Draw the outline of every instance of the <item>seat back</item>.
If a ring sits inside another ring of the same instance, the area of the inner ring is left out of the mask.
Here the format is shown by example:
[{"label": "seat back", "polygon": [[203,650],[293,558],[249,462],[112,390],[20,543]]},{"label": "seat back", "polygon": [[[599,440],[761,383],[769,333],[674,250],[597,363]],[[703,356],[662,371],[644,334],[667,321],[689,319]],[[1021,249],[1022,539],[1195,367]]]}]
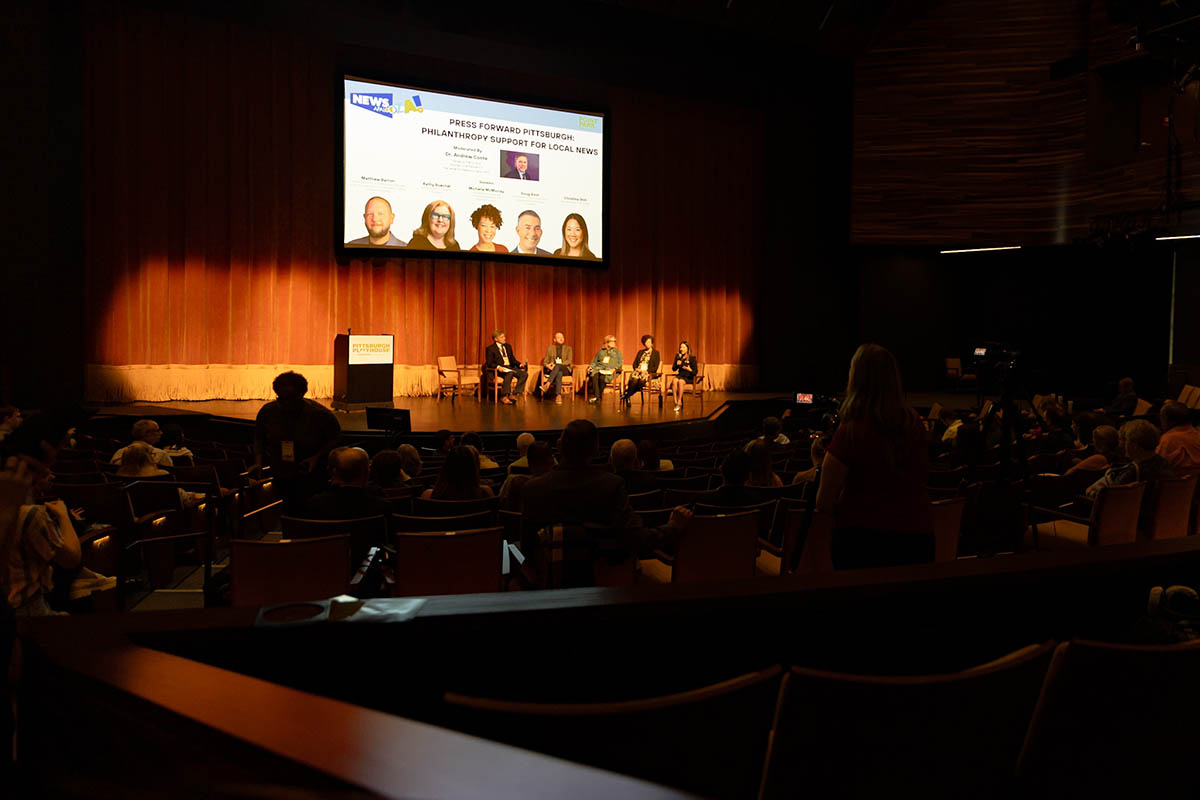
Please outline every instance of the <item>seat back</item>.
[{"label": "seat back", "polygon": [[935,562],[952,562],[957,558],[958,548],[963,516],[967,498],[961,496],[936,501],[932,503],[933,528],[935,537]]},{"label": "seat back", "polygon": [[755,573],[758,534],[763,511],[756,510],[708,517],[694,516],[679,536],[672,571],[672,582],[720,581],[752,577]]},{"label": "seat back", "polygon": [[657,473],[651,473],[655,485],[664,490],[680,490],[703,491],[709,488],[710,475],[700,475],[692,477],[663,477]]},{"label": "seat back", "polygon": [[1095,500],[1088,540],[1091,547],[1134,542],[1137,538],[1137,529],[1140,507],[1146,484],[1139,482],[1134,484],[1106,487],[1101,489]]},{"label": "seat back", "polygon": [[664,696],[622,702],[553,704],[503,701],[448,693],[443,697],[450,708],[448,720],[456,729],[575,761],[683,789],[699,796],[726,798],[753,797],[757,791],[782,669],[777,666],[697,689]]},{"label": "seat back", "polygon": [[491,497],[463,500],[440,500],[428,498],[414,497],[412,507],[414,516],[437,517],[454,517],[483,512],[494,512],[499,509],[500,497]]},{"label": "seat back", "polygon": [[445,385],[457,385],[459,381],[458,367],[456,361],[456,356],[437,356],[437,366],[440,382]]},{"label": "seat back", "polygon": [[750,511],[759,511],[759,525],[756,536],[768,541],[771,532],[771,528],[776,512],[778,500],[772,499],[763,502],[749,505],[731,506],[719,506],[696,503],[693,508],[695,516],[713,516],[733,514]]},{"label": "seat back", "polygon": [[345,593],[351,568],[349,550],[351,537],[347,534],[295,540],[265,541],[235,539],[231,541],[230,562],[232,585],[232,601],[234,606],[261,605],[307,600],[325,599]]},{"label": "seat back", "polygon": [[503,587],[502,560],[504,541],[503,528],[498,526],[480,529],[442,532],[412,532],[395,534],[393,541],[396,553],[394,572],[395,576],[394,596],[454,594],[500,591]]},{"label": "seat back", "polygon": [[937,488],[957,488],[966,477],[966,466],[962,466],[947,470],[929,470],[927,478],[927,486]]},{"label": "seat back", "polygon": [[1184,478],[1159,480],[1155,483],[1150,500],[1152,516],[1150,527],[1147,533],[1150,539],[1162,539],[1183,537],[1189,534],[1189,520],[1196,487],[1197,474]]},{"label": "seat back", "polygon": [[917,796],[938,797],[1008,796],[1014,765],[1053,650],[1053,643],[1026,648],[988,665],[958,673],[897,677],[854,675],[794,667],[785,675],[763,777],[761,798],[797,797],[811,787],[836,786],[845,797],[889,797],[901,786]]},{"label": "seat back", "polygon": [[350,536],[350,555],[355,568],[365,558],[371,547],[380,547],[386,545],[388,528],[386,518],[382,515],[342,520],[315,520],[284,516],[280,518],[283,539],[302,539],[346,535]]},{"label": "seat back", "polygon": [[484,511],[475,513],[444,517],[433,517],[413,515],[391,515],[392,529],[397,532],[442,532],[452,530],[471,530],[490,527],[495,523],[497,512],[491,511]]},{"label": "seat back", "polygon": [[663,488],[663,506],[670,507],[698,502],[706,502],[716,498],[716,492],[705,489],[694,490],[690,489]]},{"label": "seat back", "polygon": [[1200,641],[1158,646],[1119,645],[1077,640],[1059,645],[1049,669],[1018,765],[1019,777],[1040,789],[1064,788],[1069,796],[1147,797],[1155,787],[1188,788],[1189,795],[1195,785],[1194,756],[1200,748],[1200,730],[1195,723],[1195,709],[1200,707],[1200,686],[1195,677],[1200,671]]},{"label": "seat back", "polygon": [[69,508],[84,507],[86,517],[89,522],[107,524],[126,530],[132,523],[133,515],[128,496],[121,485],[116,483],[69,484],[55,483],[54,492]]},{"label": "seat back", "polygon": [[629,494],[628,498],[630,505],[633,509],[655,509],[663,506],[663,490],[654,490],[645,492]]}]

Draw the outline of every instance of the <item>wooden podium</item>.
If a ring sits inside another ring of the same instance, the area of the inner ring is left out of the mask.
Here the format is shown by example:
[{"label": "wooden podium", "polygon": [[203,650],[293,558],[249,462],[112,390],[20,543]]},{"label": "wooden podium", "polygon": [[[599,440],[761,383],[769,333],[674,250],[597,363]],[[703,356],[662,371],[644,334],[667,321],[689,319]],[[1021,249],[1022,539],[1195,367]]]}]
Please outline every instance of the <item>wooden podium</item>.
[{"label": "wooden podium", "polygon": [[334,392],[332,405],[334,409],[343,410],[361,409],[370,406],[393,407],[394,336],[390,335],[364,335],[340,334],[335,337],[334,348]]}]

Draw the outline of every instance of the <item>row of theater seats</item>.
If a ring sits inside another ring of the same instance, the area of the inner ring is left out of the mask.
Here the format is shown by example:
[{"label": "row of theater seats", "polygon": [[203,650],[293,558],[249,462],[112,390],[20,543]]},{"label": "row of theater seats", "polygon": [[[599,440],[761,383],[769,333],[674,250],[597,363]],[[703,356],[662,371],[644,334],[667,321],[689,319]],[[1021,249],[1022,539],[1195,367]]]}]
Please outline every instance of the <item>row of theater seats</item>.
[{"label": "row of theater seats", "polygon": [[536,703],[446,693],[440,723],[466,732],[681,788],[707,797],[959,797],[1064,796],[1145,797],[1156,788],[1191,786],[1193,760],[1200,738],[1193,720],[1200,707],[1195,673],[1200,667],[1200,642],[1161,646],[1120,645],[1074,640],[1068,643],[1033,645],[965,671],[937,675],[871,676],[775,666],[697,689],[664,696],[600,703]]}]

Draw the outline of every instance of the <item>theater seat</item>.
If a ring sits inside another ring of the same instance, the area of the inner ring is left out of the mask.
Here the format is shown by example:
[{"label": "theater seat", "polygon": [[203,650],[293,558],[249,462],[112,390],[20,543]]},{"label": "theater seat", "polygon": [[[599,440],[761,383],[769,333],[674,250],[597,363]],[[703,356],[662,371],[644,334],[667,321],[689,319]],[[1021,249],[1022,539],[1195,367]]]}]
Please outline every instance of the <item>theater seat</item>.
[{"label": "theater seat", "polygon": [[1036,521],[1025,530],[1025,548],[1043,551],[1092,547],[1135,542],[1138,534],[1137,527],[1141,502],[1146,488],[1145,482],[1126,485],[1107,487],[1100,490],[1094,501],[1090,518],[1074,516],[1057,509],[1034,507],[1033,512],[1047,519]]}]

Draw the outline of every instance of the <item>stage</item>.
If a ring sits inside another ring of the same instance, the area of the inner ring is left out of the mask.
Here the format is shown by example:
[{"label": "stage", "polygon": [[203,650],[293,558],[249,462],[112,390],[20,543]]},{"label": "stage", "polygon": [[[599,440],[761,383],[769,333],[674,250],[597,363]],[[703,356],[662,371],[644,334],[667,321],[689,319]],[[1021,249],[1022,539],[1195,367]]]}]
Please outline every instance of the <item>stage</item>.
[{"label": "stage", "polygon": [[[482,433],[546,432],[560,430],[573,418],[589,419],[600,428],[632,428],[647,426],[687,428],[705,424],[757,425],[764,415],[782,413],[786,408],[804,409],[789,402],[789,395],[776,392],[705,392],[699,399],[686,395],[682,410],[676,414],[669,399],[661,408],[656,397],[648,396],[644,405],[636,396],[628,410],[619,404],[615,396],[607,396],[600,404],[590,405],[580,397],[557,404],[526,396],[512,406],[476,401],[473,397],[438,400],[432,397],[394,397],[394,407],[409,410],[414,434],[429,434],[443,428],[458,432],[473,430]],[[101,406],[96,415],[110,418],[121,428],[126,424],[116,419],[154,418],[165,424],[174,416],[180,424],[204,418],[248,428],[266,400],[212,400],[208,401],[174,401]],[[974,407],[975,395],[940,393],[911,393],[907,401],[920,410],[936,402],[953,410]],[[344,432],[368,432],[365,410],[334,411]],[[317,401],[330,408],[331,398],[322,398]]]},{"label": "stage", "polygon": [[[778,401],[782,405],[788,396],[780,393],[722,392],[705,392],[699,398],[685,394],[682,410],[676,414],[670,398],[660,407],[657,395],[647,395],[644,403],[635,395],[630,408],[623,407],[614,395],[607,396],[597,405],[588,404],[581,397],[565,398],[561,404],[539,400],[528,394],[511,406],[476,401],[473,397],[440,400],[430,397],[394,397],[394,408],[409,410],[413,433],[430,433],[440,430],[512,433],[560,430],[571,420],[579,418],[589,419],[601,428],[646,426],[714,421],[735,404]],[[210,400],[206,401],[174,401],[102,406],[99,415],[126,417],[152,417],[161,420],[166,417],[203,415],[211,418],[252,423],[261,408],[268,400]],[[365,410],[335,411],[343,432],[364,432],[368,430]],[[318,402],[331,408],[331,398],[317,398]]]}]

